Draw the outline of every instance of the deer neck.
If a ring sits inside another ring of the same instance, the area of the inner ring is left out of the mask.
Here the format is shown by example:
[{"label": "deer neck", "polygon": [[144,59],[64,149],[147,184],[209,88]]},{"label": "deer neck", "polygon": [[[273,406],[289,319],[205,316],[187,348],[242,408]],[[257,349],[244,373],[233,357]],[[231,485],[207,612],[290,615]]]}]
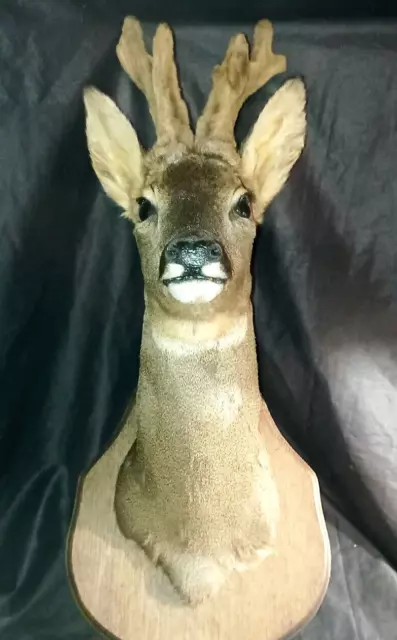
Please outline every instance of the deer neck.
[{"label": "deer neck", "polygon": [[226,441],[229,452],[234,450],[234,455],[243,455],[248,441],[257,430],[261,403],[258,381],[257,358],[253,322],[252,308],[250,304],[243,312],[233,317],[228,314],[218,317],[216,322],[179,321],[163,319],[159,324],[148,311],[145,315],[141,349],[140,376],[138,386],[136,404],[138,428],[137,441],[146,460],[153,458],[153,466],[167,465],[167,474],[172,473],[171,466],[179,456],[180,465],[191,465],[191,458],[203,456],[209,464],[220,466],[219,454],[225,460],[224,450]]},{"label": "deer neck", "polygon": [[[256,550],[267,553],[274,538],[278,498],[259,428],[262,400],[259,392],[255,341],[251,306],[245,313],[232,318],[224,317],[218,326],[184,326],[184,339],[173,322],[170,334],[146,313],[142,340],[140,373],[133,422],[138,427],[135,443],[121,470],[115,502],[119,525],[126,536],[148,544],[153,557],[168,558],[171,567],[182,550],[192,555],[195,576],[197,571],[197,558],[205,557],[219,580],[219,567],[240,567],[242,557],[257,561]],[[181,585],[190,574],[188,565],[175,566],[174,579]]]}]

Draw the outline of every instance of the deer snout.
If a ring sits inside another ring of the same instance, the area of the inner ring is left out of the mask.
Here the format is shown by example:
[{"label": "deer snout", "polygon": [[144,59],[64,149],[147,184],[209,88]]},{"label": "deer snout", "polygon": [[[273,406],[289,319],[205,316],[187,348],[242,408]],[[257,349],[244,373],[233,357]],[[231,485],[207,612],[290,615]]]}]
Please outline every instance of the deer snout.
[{"label": "deer snout", "polygon": [[160,277],[171,295],[180,302],[187,303],[209,302],[217,296],[223,289],[228,277],[228,263],[226,254],[221,244],[214,239],[203,238],[195,236],[172,239],[164,249],[160,264]]},{"label": "deer snout", "polygon": [[166,263],[175,263],[181,265],[188,271],[197,271],[201,272],[202,268],[211,263],[221,261],[223,256],[223,250],[220,244],[214,240],[198,239],[192,237],[187,238],[172,240],[165,248],[165,257]]}]

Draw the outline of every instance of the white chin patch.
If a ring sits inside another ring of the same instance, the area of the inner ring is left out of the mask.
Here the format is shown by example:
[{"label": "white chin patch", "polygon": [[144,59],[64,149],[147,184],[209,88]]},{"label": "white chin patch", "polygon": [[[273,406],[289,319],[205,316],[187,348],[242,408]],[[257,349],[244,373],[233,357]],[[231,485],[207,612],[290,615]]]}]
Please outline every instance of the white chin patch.
[{"label": "white chin patch", "polygon": [[209,280],[188,280],[184,282],[169,283],[168,290],[172,297],[178,301],[185,304],[204,303],[211,301],[221,293],[225,284],[213,282]]}]

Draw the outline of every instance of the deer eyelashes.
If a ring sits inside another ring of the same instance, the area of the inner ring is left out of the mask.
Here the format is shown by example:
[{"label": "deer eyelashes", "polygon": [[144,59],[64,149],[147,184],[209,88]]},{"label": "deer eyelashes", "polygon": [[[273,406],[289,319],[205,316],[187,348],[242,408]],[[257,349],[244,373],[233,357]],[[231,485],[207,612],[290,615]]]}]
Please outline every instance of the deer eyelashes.
[{"label": "deer eyelashes", "polygon": [[244,193],[239,199],[232,209],[234,213],[241,218],[249,219],[251,216],[251,201],[249,193]]},{"label": "deer eyelashes", "polygon": [[156,207],[151,201],[144,197],[140,197],[136,199],[139,208],[138,215],[140,222],[144,222],[155,215],[156,215],[157,211]]}]

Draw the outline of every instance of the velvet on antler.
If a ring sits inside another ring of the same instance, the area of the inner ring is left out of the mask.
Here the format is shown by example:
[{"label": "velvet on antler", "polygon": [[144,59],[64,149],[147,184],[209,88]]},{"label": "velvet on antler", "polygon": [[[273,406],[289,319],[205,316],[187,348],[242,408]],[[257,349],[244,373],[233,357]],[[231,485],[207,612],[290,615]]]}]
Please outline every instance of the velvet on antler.
[{"label": "velvet on antler", "polygon": [[127,17],[124,22],[121,36],[116,51],[120,62],[125,71],[136,85],[144,94],[147,100],[156,131],[157,138],[156,147],[164,148],[174,144],[180,144],[188,147],[193,144],[193,134],[190,127],[187,107],[181,95],[174,57],[173,37],[170,28],[165,24],[159,24],[153,40],[153,55],[148,54],[144,43],[142,29],[138,20],[133,17]]},{"label": "velvet on antler", "polygon": [[284,55],[277,55],[272,50],[273,28],[271,22],[263,20],[256,25],[254,33],[254,43],[250,54],[248,41],[243,34],[238,34],[231,39],[223,62],[215,67],[213,71],[213,86],[205,108],[197,123],[196,134],[196,142],[201,145],[212,141],[221,142],[235,148],[234,128],[240,110],[247,99],[269,81],[273,76],[286,70],[286,59]]},{"label": "velvet on antler", "polygon": [[[225,146],[231,150],[235,150],[234,128],[240,110],[247,98],[264,85],[273,76],[286,70],[286,56],[276,54],[272,51],[273,29],[272,24],[266,20],[261,20],[256,26],[254,33],[254,41],[251,54],[247,38],[241,33],[231,39],[223,62],[215,67],[213,73],[213,86],[205,108],[197,123],[195,139],[196,145],[201,148],[215,144]],[[173,41],[171,31],[167,25],[160,24],[153,39],[153,56],[148,53],[145,46],[141,26],[137,19],[129,17],[125,19],[120,40],[117,47],[117,54],[123,68],[136,85],[146,96],[157,135],[156,147],[166,147],[176,142],[189,147],[193,145],[193,134],[190,127],[187,107],[181,95],[174,57]]]}]

